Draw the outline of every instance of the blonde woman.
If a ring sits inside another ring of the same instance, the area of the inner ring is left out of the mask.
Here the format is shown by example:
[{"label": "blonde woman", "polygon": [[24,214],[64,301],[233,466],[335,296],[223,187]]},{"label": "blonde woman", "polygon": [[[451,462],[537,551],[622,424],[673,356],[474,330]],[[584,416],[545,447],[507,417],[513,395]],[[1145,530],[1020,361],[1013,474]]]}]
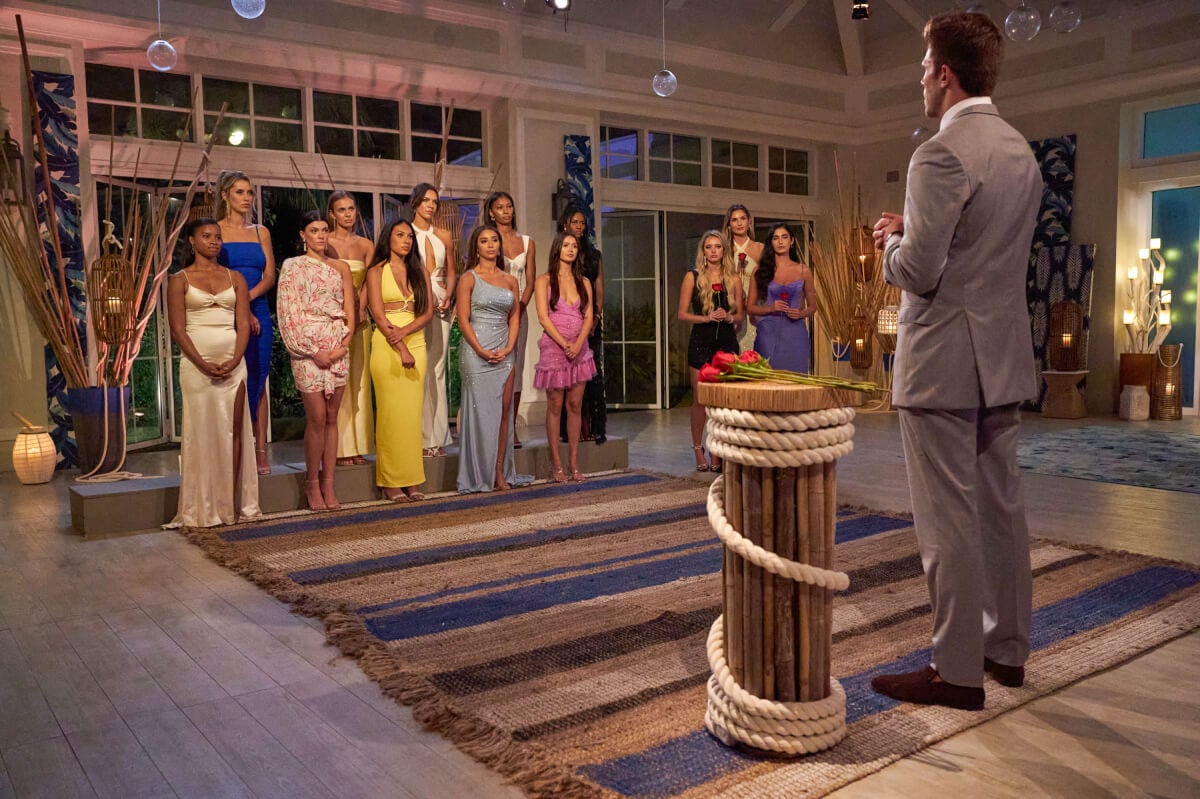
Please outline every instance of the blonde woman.
[{"label": "blonde woman", "polygon": [[701,237],[694,268],[685,275],[680,288],[677,319],[693,324],[688,349],[688,362],[693,393],[691,416],[691,431],[697,471],[721,471],[721,463],[715,457],[711,463],[706,458],[701,439],[705,422],[705,409],[698,401],[696,388],[700,368],[711,361],[717,351],[739,354],[735,327],[744,317],[743,293],[731,254],[720,232],[711,229]]},{"label": "blonde woman", "polygon": [[350,192],[336,189],[327,201],[326,216],[330,231],[327,241],[327,255],[347,263],[350,269],[357,302],[356,327],[350,346],[350,362],[347,386],[338,414],[337,465],[360,465],[368,463],[363,456],[374,449],[374,424],[371,379],[369,369],[371,345],[370,319],[366,313],[367,307],[365,284],[367,267],[375,248],[370,240],[356,233],[360,219],[356,201]]},{"label": "blonde woman", "polygon": [[[743,204],[735,204],[730,206],[726,213],[721,232],[730,251],[742,286],[743,296],[748,296],[755,272],[764,252],[764,245],[754,239],[754,218]],[[740,326],[738,337],[740,349],[744,350],[752,348],[756,333],[754,322],[747,317]]]}]

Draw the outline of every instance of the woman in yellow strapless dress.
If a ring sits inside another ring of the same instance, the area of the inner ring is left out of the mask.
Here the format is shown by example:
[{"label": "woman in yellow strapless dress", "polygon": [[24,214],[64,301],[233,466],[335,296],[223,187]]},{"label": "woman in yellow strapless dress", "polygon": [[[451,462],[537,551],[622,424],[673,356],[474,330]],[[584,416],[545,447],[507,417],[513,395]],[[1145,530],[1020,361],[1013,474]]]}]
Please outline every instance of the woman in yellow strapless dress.
[{"label": "woman in yellow strapless dress", "polygon": [[366,278],[367,300],[376,325],[371,346],[370,369],[376,400],[376,481],[387,499],[397,502],[413,501],[425,498],[419,487],[425,482],[422,454],[422,418],[426,365],[426,342],[424,330],[433,318],[433,294],[428,273],[424,268],[415,244],[415,231],[408,220],[396,219],[382,229]]},{"label": "woman in yellow strapless dress", "polygon": [[356,328],[350,344],[350,361],[346,390],[339,408],[337,461],[339,465],[366,464],[364,456],[372,452],[374,444],[374,420],[370,374],[368,368],[372,334],[366,310],[365,280],[367,271],[367,261],[371,258],[374,247],[370,240],[356,233],[360,220],[355,197],[349,192],[337,189],[328,198],[326,213],[331,232],[326,243],[335,251],[326,254],[346,262],[349,266],[356,296]]}]

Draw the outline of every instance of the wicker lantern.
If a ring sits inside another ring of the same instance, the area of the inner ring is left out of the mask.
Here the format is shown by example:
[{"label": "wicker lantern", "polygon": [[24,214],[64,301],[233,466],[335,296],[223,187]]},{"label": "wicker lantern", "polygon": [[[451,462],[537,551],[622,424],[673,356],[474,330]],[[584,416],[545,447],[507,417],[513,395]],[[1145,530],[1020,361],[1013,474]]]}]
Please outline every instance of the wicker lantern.
[{"label": "wicker lantern", "polygon": [[873,361],[873,331],[870,321],[861,312],[852,319],[851,326],[851,333],[850,362],[853,369],[863,370],[870,368]]},{"label": "wicker lantern", "polygon": [[132,264],[121,255],[107,252],[93,263],[88,273],[87,288],[93,326],[97,339],[110,345],[119,346],[131,341],[135,333],[136,312],[135,301],[137,288]]},{"label": "wicker lantern", "polygon": [[1049,337],[1047,343],[1048,360],[1052,370],[1068,372],[1079,371],[1085,368],[1086,356],[1082,306],[1072,301],[1061,301],[1053,304],[1050,311]]},{"label": "wicker lantern", "polygon": [[1182,344],[1163,344],[1159,348],[1156,358],[1151,387],[1150,418],[1158,420],[1178,420],[1182,418],[1181,371]]},{"label": "wicker lantern", "polygon": [[898,329],[898,306],[891,305],[880,308],[877,315],[876,336],[880,343],[881,350],[885,354],[891,354],[895,352]]},{"label": "wicker lantern", "polygon": [[24,425],[14,441],[13,454],[13,466],[19,480],[23,485],[38,484],[49,482],[53,476],[57,460],[56,448],[52,439],[44,427],[32,425],[31,421],[18,413],[12,412]]}]

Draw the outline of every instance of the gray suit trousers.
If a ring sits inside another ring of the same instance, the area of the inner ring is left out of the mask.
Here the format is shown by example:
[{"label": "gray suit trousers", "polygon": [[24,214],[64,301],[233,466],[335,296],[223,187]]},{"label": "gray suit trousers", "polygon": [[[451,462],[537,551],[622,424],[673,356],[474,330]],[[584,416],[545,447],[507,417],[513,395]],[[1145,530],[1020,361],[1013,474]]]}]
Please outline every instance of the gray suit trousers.
[{"label": "gray suit trousers", "polygon": [[945,681],[961,686],[982,687],[984,656],[1004,665],[1022,666],[1028,657],[1032,599],[1032,582],[1028,535],[1016,450],[1020,418],[1016,404],[965,410],[899,409],[899,415],[917,538],[932,604],[933,630],[931,663]]}]

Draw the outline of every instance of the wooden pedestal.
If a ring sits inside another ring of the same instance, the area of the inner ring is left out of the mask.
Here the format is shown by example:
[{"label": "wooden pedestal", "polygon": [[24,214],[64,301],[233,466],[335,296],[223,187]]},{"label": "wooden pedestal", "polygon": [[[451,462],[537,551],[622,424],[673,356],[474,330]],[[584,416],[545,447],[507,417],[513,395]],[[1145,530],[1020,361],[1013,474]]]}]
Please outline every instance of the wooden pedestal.
[{"label": "wooden pedestal", "polygon": [[1066,372],[1044,371],[1042,374],[1047,386],[1047,392],[1041,414],[1046,417],[1072,419],[1087,417],[1087,408],[1078,386],[1088,374],[1088,370]]}]

